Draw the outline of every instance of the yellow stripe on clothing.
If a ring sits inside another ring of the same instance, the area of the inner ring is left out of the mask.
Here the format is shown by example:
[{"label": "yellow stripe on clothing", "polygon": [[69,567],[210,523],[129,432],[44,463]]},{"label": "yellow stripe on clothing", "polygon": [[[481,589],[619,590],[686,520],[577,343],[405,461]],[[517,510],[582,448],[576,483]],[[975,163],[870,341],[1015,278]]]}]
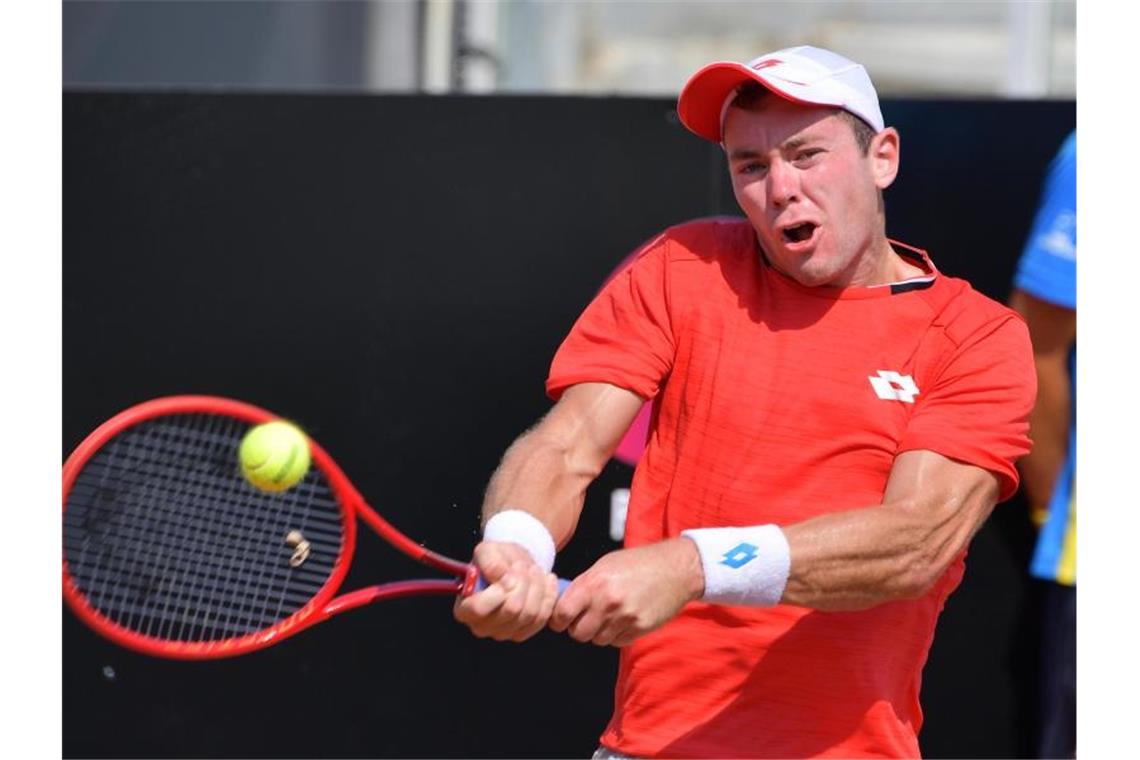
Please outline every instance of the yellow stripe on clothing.
[{"label": "yellow stripe on clothing", "polygon": [[1063,541],[1061,554],[1057,570],[1057,582],[1067,585],[1075,585],[1076,579],[1076,521],[1075,486],[1069,502],[1069,517]]}]

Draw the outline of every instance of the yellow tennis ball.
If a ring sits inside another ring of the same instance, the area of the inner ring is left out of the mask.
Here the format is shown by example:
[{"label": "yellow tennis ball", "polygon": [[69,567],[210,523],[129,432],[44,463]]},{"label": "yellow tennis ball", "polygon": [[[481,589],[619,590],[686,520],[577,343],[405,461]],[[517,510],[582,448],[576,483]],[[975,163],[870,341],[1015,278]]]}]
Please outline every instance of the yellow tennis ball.
[{"label": "yellow tennis ball", "polygon": [[310,449],[306,435],[297,427],[283,419],[252,427],[242,439],[238,454],[242,472],[250,483],[261,490],[273,492],[284,491],[295,485],[304,477],[310,466]]}]

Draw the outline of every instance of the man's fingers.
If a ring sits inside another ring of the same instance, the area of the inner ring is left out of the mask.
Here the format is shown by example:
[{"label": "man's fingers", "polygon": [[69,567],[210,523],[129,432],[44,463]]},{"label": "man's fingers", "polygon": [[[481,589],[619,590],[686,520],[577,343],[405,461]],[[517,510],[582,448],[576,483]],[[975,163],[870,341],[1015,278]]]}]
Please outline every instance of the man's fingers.
[{"label": "man's fingers", "polygon": [[511,639],[519,626],[519,617],[525,606],[525,602],[528,591],[528,584],[511,570],[497,582],[503,594],[503,602],[489,617],[487,628],[491,637],[499,641]]},{"label": "man's fingers", "polygon": [[609,645],[618,648],[629,646],[631,644],[646,633],[633,627],[629,627],[613,638]]},{"label": "man's fingers", "polygon": [[454,608],[454,618],[470,628],[475,635],[503,640],[523,640],[542,628],[554,603],[546,600],[544,591],[548,582],[545,574],[521,546],[509,543],[487,541],[479,543],[474,552],[474,562],[487,585],[483,590],[457,601]]},{"label": "man's fingers", "polygon": [[559,578],[553,573],[547,573],[545,580],[545,589],[546,593],[543,599],[542,623],[540,628],[546,625],[553,613],[554,609],[559,597]]},{"label": "man's fingers", "polygon": [[575,579],[555,604],[550,620],[550,629],[560,633],[566,631],[571,624],[582,614],[589,602],[589,596],[583,592]]},{"label": "man's fingers", "polygon": [[482,542],[474,548],[473,563],[479,568],[481,576],[489,584],[499,580],[509,570],[511,563],[509,549],[503,545],[487,542]]},{"label": "man's fingers", "polygon": [[600,646],[621,646],[617,642],[622,641],[627,634],[629,628],[628,624],[615,620],[611,620],[606,622],[590,640],[594,644]]},{"label": "man's fingers", "polygon": [[508,593],[500,583],[493,583],[481,591],[464,598],[458,599],[454,609],[454,614],[457,620],[469,626],[477,636],[485,637],[490,635],[496,625],[489,618],[497,612],[503,605],[507,598]]},{"label": "man's fingers", "polygon": [[594,639],[602,627],[605,621],[602,615],[596,610],[590,609],[572,622],[566,629],[570,636],[576,640],[582,642],[588,642]]},{"label": "man's fingers", "polygon": [[534,635],[545,626],[553,609],[557,586],[552,574],[546,573],[536,566],[534,566],[529,578],[526,598],[523,610],[516,618],[516,629],[511,638],[516,641],[523,641]]},{"label": "man's fingers", "polygon": [[588,583],[582,581],[588,580],[585,574],[572,582],[556,605],[553,616],[555,623],[550,627],[559,632],[565,631],[573,638],[582,642],[590,641],[606,621],[605,617],[600,609],[596,594],[587,590]]},{"label": "man's fingers", "polygon": [[488,635],[498,640],[522,641],[532,636],[545,626],[554,602],[547,598],[556,587],[552,587],[549,575],[533,564],[525,565],[513,564],[509,572],[499,584],[507,591],[502,604],[490,617],[489,624],[485,629]]}]

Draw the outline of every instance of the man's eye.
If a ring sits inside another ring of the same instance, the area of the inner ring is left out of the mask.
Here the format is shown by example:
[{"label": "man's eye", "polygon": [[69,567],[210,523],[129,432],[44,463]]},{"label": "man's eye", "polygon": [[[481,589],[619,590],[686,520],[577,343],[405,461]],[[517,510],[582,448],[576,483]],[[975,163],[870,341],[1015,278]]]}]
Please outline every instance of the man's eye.
[{"label": "man's eye", "polygon": [[817,149],[808,149],[801,151],[796,155],[795,160],[799,162],[808,161],[824,151],[821,149],[815,148]]},{"label": "man's eye", "polygon": [[750,162],[741,165],[738,169],[738,173],[749,175],[760,174],[767,168],[762,164],[758,162]]}]

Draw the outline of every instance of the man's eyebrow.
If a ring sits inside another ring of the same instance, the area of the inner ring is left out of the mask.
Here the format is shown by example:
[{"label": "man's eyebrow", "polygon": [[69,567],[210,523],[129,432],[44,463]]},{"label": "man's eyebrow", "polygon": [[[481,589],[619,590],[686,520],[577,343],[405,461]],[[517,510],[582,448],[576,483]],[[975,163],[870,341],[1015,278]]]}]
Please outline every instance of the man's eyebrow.
[{"label": "man's eyebrow", "polygon": [[[780,146],[780,150],[784,152],[789,152],[794,151],[802,147],[807,143],[815,141],[817,137],[810,135],[792,137]],[[729,160],[733,161],[758,158],[763,156],[763,152],[752,148],[737,148],[729,153]]]},{"label": "man's eyebrow", "polygon": [[801,147],[812,140],[813,138],[809,136],[798,136],[790,139],[781,145],[781,149],[785,151],[793,151]]},{"label": "man's eyebrow", "polygon": [[749,148],[738,148],[730,152],[729,159],[733,161],[746,159],[757,158],[762,155],[759,151]]}]

